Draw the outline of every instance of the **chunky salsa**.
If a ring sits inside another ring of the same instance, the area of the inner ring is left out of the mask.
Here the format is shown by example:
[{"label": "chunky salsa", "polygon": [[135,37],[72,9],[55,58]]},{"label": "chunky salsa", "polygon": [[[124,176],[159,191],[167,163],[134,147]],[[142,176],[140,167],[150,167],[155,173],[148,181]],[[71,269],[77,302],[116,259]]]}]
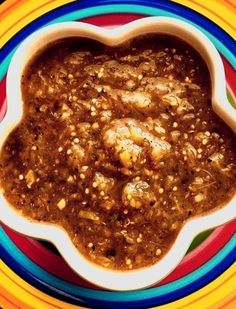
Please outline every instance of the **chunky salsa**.
[{"label": "chunky salsa", "polygon": [[22,77],[22,91],[24,103],[24,115],[21,121],[8,137],[1,152],[0,161],[0,172],[1,186],[8,201],[24,215],[32,219],[61,225],[69,234],[75,246],[90,260],[104,267],[126,270],[148,266],[158,261],[169,249],[186,220],[225,205],[236,193],[236,144],[235,135],[214,113],[211,106],[211,82],[207,67],[197,52],[186,43],[174,37],[166,35],[146,35],[132,40],[116,47],[109,47],[89,39],[73,38],[59,41],[43,50],[29,64]]}]

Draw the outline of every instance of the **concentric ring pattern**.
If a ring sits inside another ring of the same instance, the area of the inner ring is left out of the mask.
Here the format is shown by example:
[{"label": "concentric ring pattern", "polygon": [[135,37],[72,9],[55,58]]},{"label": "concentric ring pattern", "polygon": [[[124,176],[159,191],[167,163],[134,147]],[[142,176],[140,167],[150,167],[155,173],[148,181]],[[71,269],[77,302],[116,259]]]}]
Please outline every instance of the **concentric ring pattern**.
[{"label": "concentric ring pattern", "polygon": [[[236,220],[210,232],[205,233],[196,239],[191,249],[177,269],[164,280],[152,288],[130,292],[118,292],[102,291],[98,288],[86,282],[72,272],[63,260],[59,256],[37,241],[18,234],[4,226],[0,227],[0,301],[0,305],[4,308],[76,308],[83,306],[96,308],[140,308],[160,306],[160,308],[184,308],[188,306],[192,308],[232,308],[236,306],[235,300],[236,296],[235,286],[236,272]],[[236,76],[235,69],[235,42],[236,30],[233,22],[236,8],[233,0],[223,1],[212,0],[210,5],[199,0],[167,1],[114,0],[80,1],[52,0],[42,0],[38,3],[22,0],[8,0],[0,9],[0,119],[3,115],[6,103],[5,96],[5,77],[9,62],[18,44],[33,31],[47,24],[63,21],[74,20],[80,20],[102,26],[117,26],[138,18],[149,15],[170,16],[185,20],[201,29],[213,42],[221,54],[226,71],[228,95],[231,103],[235,104],[236,91],[235,80]]]}]

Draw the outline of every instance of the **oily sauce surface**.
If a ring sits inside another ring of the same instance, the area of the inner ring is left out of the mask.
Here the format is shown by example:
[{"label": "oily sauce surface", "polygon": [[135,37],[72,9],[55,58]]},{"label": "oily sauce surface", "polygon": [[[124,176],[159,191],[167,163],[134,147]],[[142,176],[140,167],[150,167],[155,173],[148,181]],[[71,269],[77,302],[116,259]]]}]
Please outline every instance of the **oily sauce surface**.
[{"label": "oily sauce surface", "polygon": [[227,203],[235,195],[236,171],[235,135],[214,113],[211,106],[211,83],[207,67],[198,54],[187,44],[171,36],[150,35],[133,40],[115,48],[108,47],[88,39],[71,38],[67,40],[59,41],[42,52],[30,63],[22,78],[22,90],[24,102],[24,115],[21,122],[8,137],[0,156],[0,174],[1,186],[8,201],[26,216],[36,220],[55,223],[64,227],[79,250],[92,261],[105,267],[127,270],[151,265],[161,258],[169,249],[183,224],[188,218],[208,212]]}]

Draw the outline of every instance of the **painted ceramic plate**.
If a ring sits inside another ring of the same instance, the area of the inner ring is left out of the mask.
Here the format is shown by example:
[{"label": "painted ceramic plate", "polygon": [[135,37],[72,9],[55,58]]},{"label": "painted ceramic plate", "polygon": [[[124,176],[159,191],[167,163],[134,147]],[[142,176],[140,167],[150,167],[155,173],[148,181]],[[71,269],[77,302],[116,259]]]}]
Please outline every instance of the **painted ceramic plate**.
[{"label": "painted ceramic plate", "polygon": [[[57,299],[63,300],[69,303],[90,307],[109,308],[119,308],[123,306],[127,308],[141,308],[160,305],[176,301],[207,285],[224,272],[235,261],[236,253],[236,220],[212,231],[207,231],[196,238],[192,244],[187,254],[181,263],[169,276],[152,288],[129,292],[119,292],[103,291],[84,280],[74,273],[50,244],[37,241],[18,234],[4,226],[0,227],[0,257],[14,272],[33,286]],[[234,70],[235,42],[226,32],[204,16],[188,8],[169,1],[121,1],[98,0],[96,1],[83,1],[68,3],[62,6],[46,12],[42,15],[17,32],[2,48],[0,56],[1,69],[0,74],[0,117],[3,117],[6,108],[5,87],[5,77],[9,62],[18,44],[31,33],[44,25],[62,21],[78,20],[106,27],[114,27],[142,17],[151,15],[164,16],[172,16],[187,21],[202,30],[213,42],[221,54],[225,67],[227,82],[227,89],[230,102],[234,105],[234,99],[236,95],[236,88],[234,82],[236,75]]]}]

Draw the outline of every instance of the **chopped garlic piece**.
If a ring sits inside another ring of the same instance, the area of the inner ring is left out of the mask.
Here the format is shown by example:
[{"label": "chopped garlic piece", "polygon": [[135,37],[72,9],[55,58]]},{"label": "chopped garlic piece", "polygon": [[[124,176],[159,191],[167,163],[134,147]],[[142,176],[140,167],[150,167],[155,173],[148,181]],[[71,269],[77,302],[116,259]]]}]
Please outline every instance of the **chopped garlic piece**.
[{"label": "chopped garlic piece", "polygon": [[64,198],[62,199],[58,202],[57,207],[61,210],[63,210],[66,206],[66,201]]},{"label": "chopped garlic piece", "polygon": [[31,188],[31,186],[35,183],[36,179],[36,176],[33,170],[30,169],[25,176],[26,181],[28,189],[29,188]]}]

